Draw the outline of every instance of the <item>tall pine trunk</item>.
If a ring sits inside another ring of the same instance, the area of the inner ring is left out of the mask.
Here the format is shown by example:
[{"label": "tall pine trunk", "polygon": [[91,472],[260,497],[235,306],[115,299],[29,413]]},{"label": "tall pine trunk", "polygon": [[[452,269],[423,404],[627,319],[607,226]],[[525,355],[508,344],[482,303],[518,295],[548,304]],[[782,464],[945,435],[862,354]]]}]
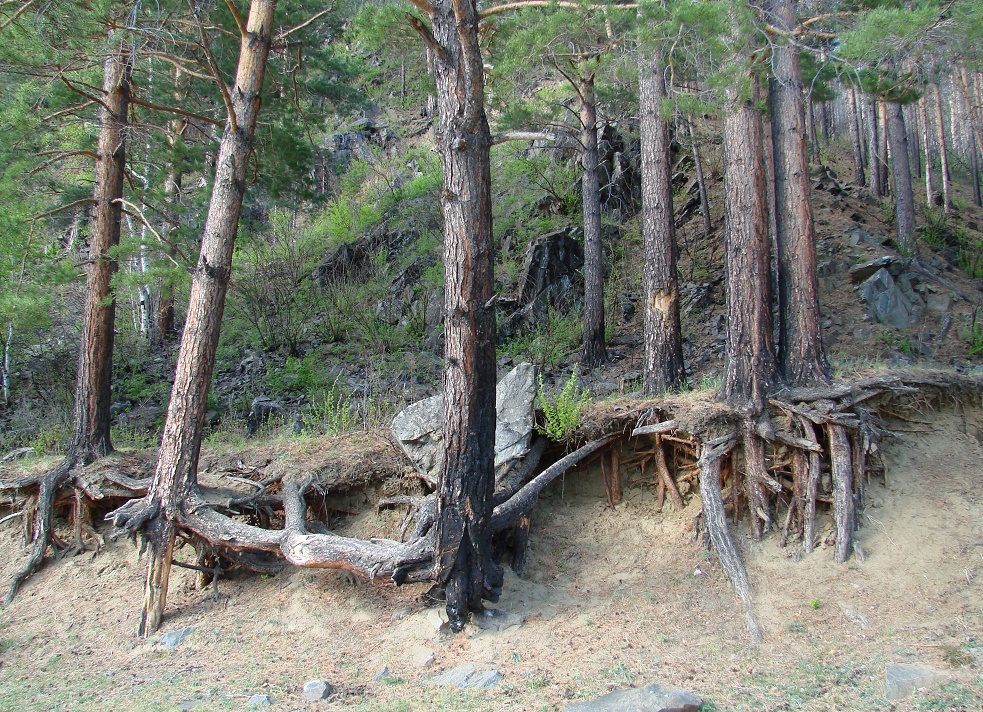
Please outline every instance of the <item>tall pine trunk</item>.
[{"label": "tall pine trunk", "polygon": [[583,269],[585,286],[583,327],[582,362],[585,368],[593,368],[606,362],[603,278],[603,257],[601,239],[600,204],[600,193],[598,171],[599,157],[597,137],[597,114],[593,73],[587,73],[580,78],[579,91],[581,105],[582,187],[584,242],[584,265]]},{"label": "tall pine trunk", "polygon": [[245,34],[242,39],[235,83],[231,90],[232,114],[227,122],[217,156],[213,189],[203,233],[199,260],[193,275],[187,315],[157,464],[146,502],[151,516],[146,525],[151,550],[145,587],[144,606],[138,632],[142,636],[149,636],[160,626],[166,602],[167,587],[175,536],[174,517],[197,487],[197,468],[209,392],[231,270],[240,212],[247,183],[247,166],[258,116],[269,48],[276,0],[252,0]]},{"label": "tall pine trunk", "polygon": [[918,104],[921,121],[922,136],[922,140],[924,147],[924,152],[925,174],[924,172],[926,195],[926,204],[930,209],[932,205],[934,191],[932,173],[931,149],[930,144],[929,121],[927,107],[927,98],[924,94],[919,100]]},{"label": "tall pine trunk", "polygon": [[110,283],[119,266],[110,252],[119,244],[121,226],[123,186],[125,171],[126,143],[130,90],[131,58],[125,55],[122,47],[115,47],[104,61],[103,104],[100,110],[100,131],[98,141],[92,227],[89,244],[87,287],[75,396],[74,428],[69,453],[86,461],[112,451],[110,432],[112,367],[115,326],[115,301]]},{"label": "tall pine trunk", "polygon": [[725,192],[727,303],[727,357],[721,389],[722,397],[760,411],[764,406],[768,388],[774,379],[774,364],[769,287],[769,249],[765,178],[762,150],[762,130],[760,116],[751,101],[732,102],[724,121],[723,139]]},{"label": "tall pine trunk", "polygon": [[907,133],[904,120],[902,104],[895,102],[884,102],[887,121],[887,137],[890,143],[891,159],[890,167],[894,185],[895,211],[895,220],[897,231],[897,242],[899,251],[906,255],[916,255],[914,200],[907,142]]},{"label": "tall pine trunk", "polygon": [[496,366],[495,362],[496,332],[494,307],[489,305],[494,292],[493,273],[494,249],[492,230],[490,183],[490,134],[484,108],[483,68],[478,42],[478,16],[474,0],[440,0],[433,5],[433,36],[442,49],[434,62],[438,101],[437,145],[444,171],[442,205],[445,222],[444,246],[446,363],[444,377],[444,466],[439,478],[436,558],[438,579],[445,587],[447,612],[452,631],[461,631],[470,612],[480,610],[482,598],[497,600],[503,581],[503,570],[492,560],[490,518],[493,506]]},{"label": "tall pine trunk", "polygon": [[[814,225],[807,153],[806,129],[799,50],[794,44],[777,43],[774,47],[772,57],[773,76],[770,86],[775,185],[778,266],[779,318],[779,369],[786,382],[793,386],[828,382],[829,367],[824,353],[820,323]],[[791,31],[797,22],[793,0],[771,0],[769,7],[770,18],[777,27]]]},{"label": "tall pine trunk", "polygon": [[884,196],[884,187],[882,181],[882,172],[880,168],[879,144],[880,132],[878,128],[876,101],[863,99],[862,104],[863,112],[867,126],[868,161],[871,189],[875,196],[880,197]]},{"label": "tall pine trunk", "polygon": [[889,187],[888,172],[889,169],[887,125],[888,120],[886,103],[883,101],[877,101],[875,105],[877,111],[878,133],[878,142],[877,146],[879,178],[882,192],[881,195],[887,195],[890,191]]},{"label": "tall pine trunk", "polygon": [[934,86],[934,103],[936,126],[940,160],[940,169],[942,185],[942,206],[944,214],[949,212],[951,205],[951,177],[949,169],[948,152],[946,141],[941,92],[936,82]]},{"label": "tall pine trunk", "polygon": [[662,104],[667,95],[663,63],[644,58],[640,63],[639,88],[642,189],[642,226],[644,250],[644,336],[645,350],[643,374],[643,391],[648,394],[659,395],[670,390],[677,390],[685,385],[685,378],[679,310],[679,300],[672,192],[669,123],[662,115]]},{"label": "tall pine trunk", "polygon": [[857,105],[856,92],[852,87],[847,89],[847,95],[849,110],[848,120],[853,152],[855,170],[854,181],[856,185],[861,187],[866,185],[866,177],[864,167],[861,124],[860,116]]}]

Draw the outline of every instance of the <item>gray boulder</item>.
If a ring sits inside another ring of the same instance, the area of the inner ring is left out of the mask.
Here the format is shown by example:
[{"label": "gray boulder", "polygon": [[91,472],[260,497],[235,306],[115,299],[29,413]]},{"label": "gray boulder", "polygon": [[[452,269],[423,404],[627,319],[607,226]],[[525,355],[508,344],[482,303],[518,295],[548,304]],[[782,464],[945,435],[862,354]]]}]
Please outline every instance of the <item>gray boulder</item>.
[{"label": "gray boulder", "polygon": [[695,712],[702,707],[702,700],[689,691],[655,684],[650,684],[640,688],[612,692],[592,701],[565,705],[565,712]]},{"label": "gray boulder", "polygon": [[425,684],[433,686],[449,686],[472,689],[484,689],[496,687],[503,678],[501,674],[495,670],[478,671],[473,664],[465,663],[425,681]]},{"label": "gray boulder", "polygon": [[186,639],[195,629],[195,627],[187,627],[164,634],[158,639],[158,644],[167,649],[172,651]]},{"label": "gray boulder", "polygon": [[888,700],[893,702],[904,698],[908,696],[918,689],[936,684],[947,678],[945,674],[929,669],[913,665],[888,663],[885,669],[885,695]]},{"label": "gray boulder", "polygon": [[317,701],[326,700],[334,691],[332,686],[324,680],[310,680],[304,684],[302,691],[303,696],[307,699],[313,701]]},{"label": "gray boulder", "polygon": [[[530,364],[519,364],[498,383],[496,403],[497,417],[495,452],[495,472],[503,472],[524,456],[529,448],[534,422],[533,402],[537,392],[536,367]],[[442,464],[442,425],[444,400],[441,394],[417,402],[400,411],[394,418],[391,428],[402,448],[420,472],[435,479]]]},{"label": "gray boulder", "polygon": [[869,314],[879,322],[901,330],[909,328],[920,320],[924,312],[925,304],[921,297],[914,291],[911,278],[903,273],[896,280],[887,268],[881,267],[863,283],[862,292]]}]

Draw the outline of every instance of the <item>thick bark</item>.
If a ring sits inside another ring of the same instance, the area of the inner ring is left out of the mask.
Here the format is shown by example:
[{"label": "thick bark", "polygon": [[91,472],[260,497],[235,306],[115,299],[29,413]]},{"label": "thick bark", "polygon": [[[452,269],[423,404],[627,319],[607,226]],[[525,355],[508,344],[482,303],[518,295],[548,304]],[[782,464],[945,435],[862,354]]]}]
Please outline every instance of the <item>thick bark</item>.
[{"label": "thick bark", "polygon": [[148,570],[144,608],[140,626],[141,635],[150,635],[159,624],[163,612],[170,558],[165,552],[173,540],[171,524],[182,511],[186,501],[197,489],[197,468],[207,402],[232,264],[232,257],[246,182],[246,172],[259,110],[276,0],[252,0],[246,32],[242,39],[236,80],[231,92],[233,115],[229,117],[219,149],[213,190],[203,234],[199,260],[193,276],[187,317],[156,469],[146,505],[153,515],[147,526],[152,550]]},{"label": "thick bark", "polygon": [[[806,143],[804,106],[799,49],[793,44],[778,43],[774,46],[772,58],[773,78],[770,83],[770,98],[774,147],[774,162],[778,266],[779,318],[779,370],[787,383],[794,386],[829,382],[829,368],[823,348],[820,319],[814,225]],[[771,20],[777,27],[791,31],[797,22],[794,0],[771,0],[768,7]]]},{"label": "thick bark", "polygon": [[669,122],[661,116],[662,102],[667,97],[663,63],[643,59],[640,66],[639,91],[642,188],[642,226],[644,250],[644,339],[645,347],[643,391],[648,394],[660,395],[668,391],[677,390],[685,385],[685,378],[679,310],[679,299],[672,195]]},{"label": "thick bark", "polygon": [[585,368],[593,368],[606,362],[602,252],[601,237],[599,176],[597,172],[599,161],[597,137],[597,115],[593,73],[581,77],[578,89],[581,103],[582,191],[584,234],[584,280],[585,284],[582,362]]},{"label": "thick bark", "polygon": [[887,132],[891,150],[891,171],[894,185],[895,213],[898,249],[902,254],[913,255],[917,253],[917,245],[915,237],[915,219],[912,180],[908,157],[907,134],[901,104],[896,102],[885,102],[887,114]]},{"label": "thick bark", "polygon": [[436,559],[438,581],[445,586],[448,618],[452,629],[460,632],[470,612],[480,610],[483,597],[496,601],[503,583],[503,571],[492,559],[490,519],[493,505],[496,366],[495,361],[496,333],[494,308],[488,305],[494,293],[493,271],[494,249],[492,233],[490,182],[490,134],[484,108],[483,68],[478,43],[478,16],[474,0],[442,0],[434,5],[433,34],[443,51],[436,56],[435,71],[438,100],[437,144],[444,171],[442,205],[445,223],[444,245],[446,366],[444,376],[444,467],[439,478]]},{"label": "thick bark", "polygon": [[937,84],[934,84],[934,103],[937,137],[940,159],[940,168],[942,184],[942,202],[943,212],[947,213],[951,207],[951,180],[949,168],[948,153],[945,132],[941,93]]},{"label": "thick bark", "polygon": [[760,115],[750,101],[743,101],[731,106],[724,120],[724,146],[727,306],[727,357],[720,395],[727,399],[746,402],[757,412],[763,407],[766,393],[774,377],[769,281],[769,248]]},{"label": "thick bark", "polygon": [[115,302],[110,282],[117,269],[116,261],[110,251],[119,244],[121,221],[123,188],[130,87],[131,59],[124,55],[121,47],[116,47],[107,57],[104,64],[103,103],[100,112],[100,132],[98,141],[92,225],[89,248],[87,287],[75,396],[74,425],[70,452],[86,461],[113,451],[110,436],[112,362],[115,325]]},{"label": "thick bark", "polygon": [[853,152],[855,170],[854,183],[858,186],[866,186],[866,180],[862,142],[861,123],[860,116],[857,105],[856,92],[852,87],[847,89],[846,95],[848,100],[849,112],[848,120]]}]

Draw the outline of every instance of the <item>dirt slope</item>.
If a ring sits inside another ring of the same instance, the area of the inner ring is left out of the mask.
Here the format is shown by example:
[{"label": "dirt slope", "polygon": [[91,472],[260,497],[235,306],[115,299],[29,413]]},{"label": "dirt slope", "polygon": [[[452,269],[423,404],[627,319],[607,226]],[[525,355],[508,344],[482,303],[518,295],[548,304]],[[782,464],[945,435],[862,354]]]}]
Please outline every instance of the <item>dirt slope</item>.
[{"label": "dirt slope", "polygon": [[[134,638],[143,574],[134,547],[126,541],[46,567],[0,615],[0,708],[26,710],[161,710],[194,702],[196,710],[242,709],[253,694],[268,694],[274,710],[320,709],[409,710],[561,709],[566,700],[590,698],[608,690],[654,681],[691,688],[717,710],[983,710],[983,492],[983,411],[958,411],[926,415],[927,423],[896,423],[911,431],[889,444],[887,486],[872,481],[859,539],[867,557],[838,567],[826,547],[803,559],[771,538],[757,545],[741,537],[766,638],[758,649],[749,643],[735,599],[716,561],[692,539],[692,522],[701,505],[693,497],[682,512],[655,513],[654,494],[629,471],[625,502],[614,511],[606,507],[599,473],[589,470],[556,483],[536,512],[525,579],[509,574],[501,605],[524,618],[525,624],[500,631],[470,629],[457,637],[439,633],[433,625],[440,607],[428,607],[422,587],[398,589],[353,580],[329,571],[288,570],[277,576],[221,579],[216,603],[210,590],[196,591],[189,571],[175,572],[164,632],[194,625],[195,631],[173,653]],[[888,662],[921,664],[946,674],[948,682],[891,706],[884,697],[884,669]],[[497,690],[468,692],[422,686],[420,680],[462,662],[499,670],[505,678]],[[390,532],[400,518],[394,513],[378,517],[366,504],[362,515],[347,520],[347,531],[365,536]],[[0,571],[10,572],[21,553],[18,526],[10,521],[0,529]],[[299,692],[304,682],[317,676],[332,682],[338,693],[327,703],[308,703]],[[435,661],[425,670],[417,663],[431,651]],[[392,677],[373,680],[384,665]]]}]

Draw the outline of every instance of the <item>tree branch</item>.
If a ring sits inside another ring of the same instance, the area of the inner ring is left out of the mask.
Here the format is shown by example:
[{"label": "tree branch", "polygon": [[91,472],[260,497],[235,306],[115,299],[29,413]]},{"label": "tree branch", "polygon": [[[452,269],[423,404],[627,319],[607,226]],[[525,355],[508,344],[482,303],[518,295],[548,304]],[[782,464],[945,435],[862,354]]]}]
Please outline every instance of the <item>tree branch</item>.
[{"label": "tree branch", "polygon": [[248,34],[247,26],[245,20],[232,0],[225,0],[225,2],[233,16],[240,33],[242,39],[246,38]]},{"label": "tree branch", "polygon": [[307,27],[325,15],[331,12],[335,9],[333,3],[332,6],[325,9],[317,13],[304,22],[279,34],[274,38],[273,42],[278,43],[291,34]]},{"label": "tree branch", "polygon": [[535,141],[539,140],[550,141],[558,140],[559,137],[555,134],[541,131],[506,131],[493,136],[491,141],[492,145],[498,145],[510,141]]},{"label": "tree branch", "polygon": [[31,217],[29,220],[32,223],[39,219],[53,215],[73,207],[83,204],[95,204],[99,202],[92,198],[86,198],[84,199],[80,199],[59,207]]},{"label": "tree branch", "polygon": [[432,32],[420,19],[411,14],[407,13],[406,16],[409,23],[421,36],[429,48],[444,62],[448,62],[450,57],[446,49],[437,41]]},{"label": "tree branch", "polygon": [[198,120],[217,126],[222,126],[222,122],[191,112],[174,107],[163,106],[139,99],[131,97],[129,102],[150,109],[179,115]]}]

